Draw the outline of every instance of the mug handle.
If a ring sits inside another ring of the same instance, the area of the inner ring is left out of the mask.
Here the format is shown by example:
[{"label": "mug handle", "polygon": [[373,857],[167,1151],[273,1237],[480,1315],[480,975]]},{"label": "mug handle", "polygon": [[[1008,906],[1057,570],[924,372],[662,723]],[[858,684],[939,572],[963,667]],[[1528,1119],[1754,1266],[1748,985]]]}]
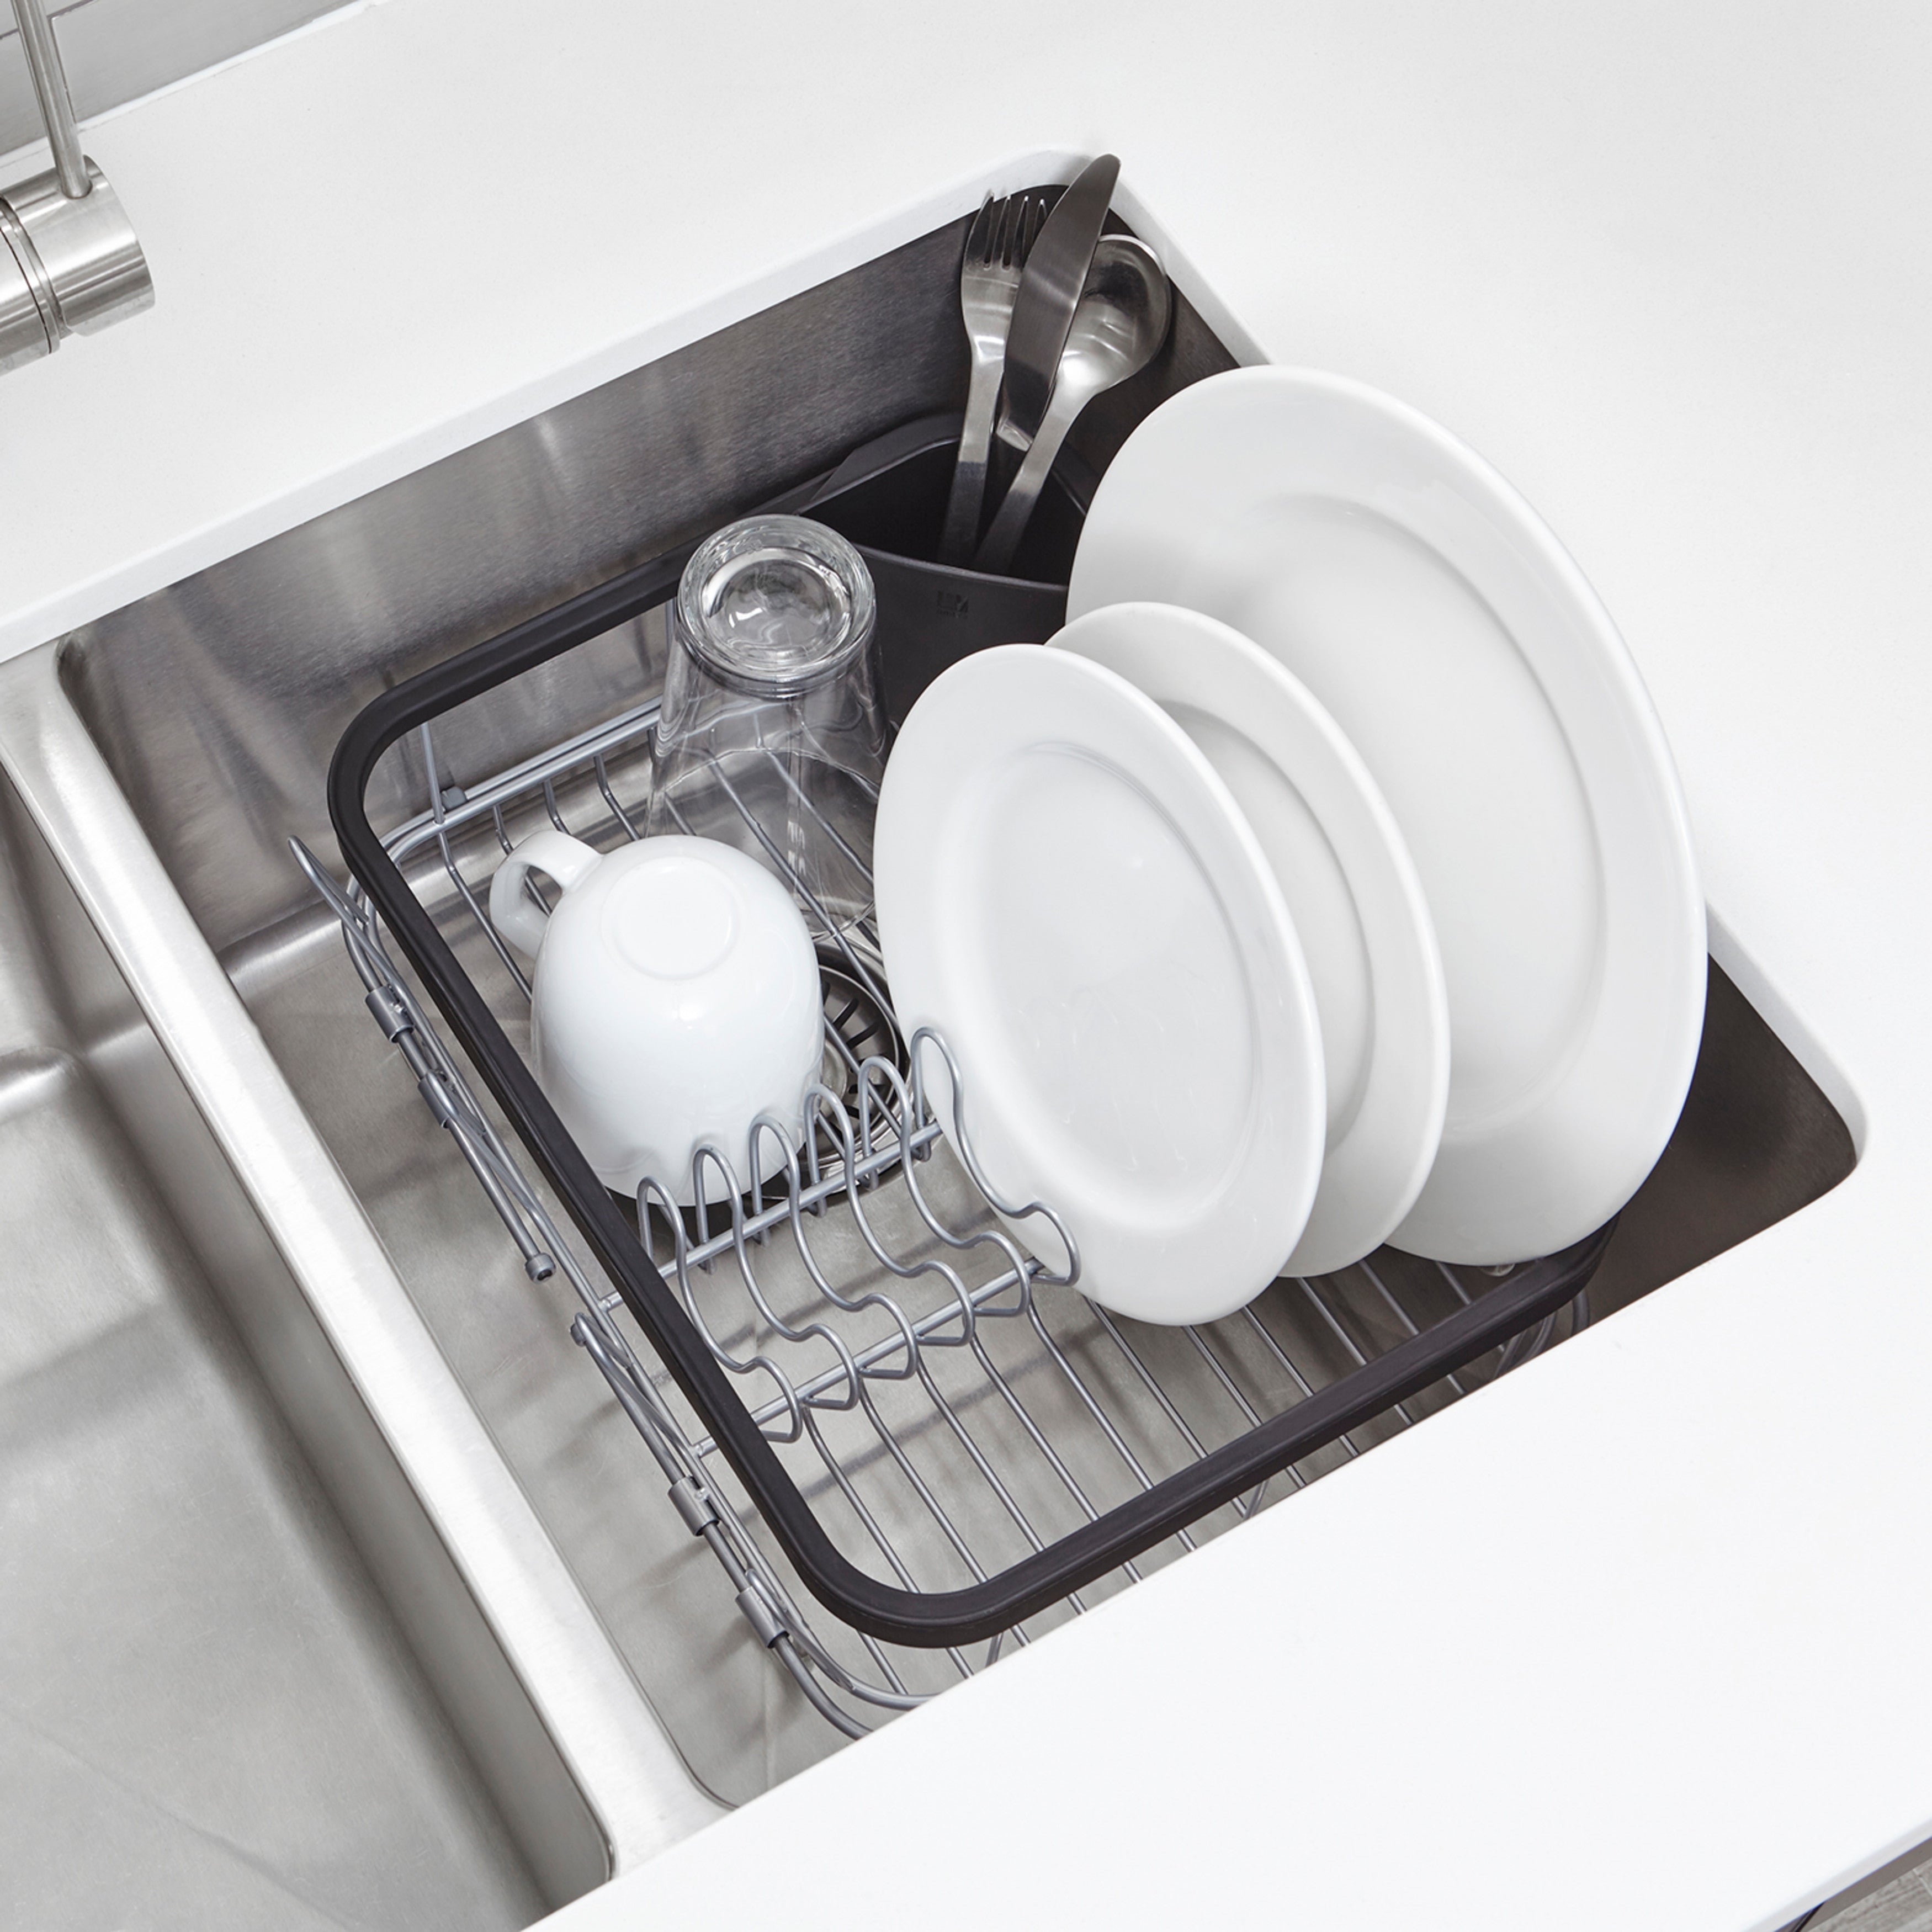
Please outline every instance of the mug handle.
[{"label": "mug handle", "polygon": [[581,882],[602,861],[602,855],[581,841],[550,828],[526,836],[503,859],[491,881],[489,906],[491,922],[500,934],[526,956],[535,958],[541,945],[549,916],[525,889],[527,873],[533,870],[547,875],[566,892]]}]

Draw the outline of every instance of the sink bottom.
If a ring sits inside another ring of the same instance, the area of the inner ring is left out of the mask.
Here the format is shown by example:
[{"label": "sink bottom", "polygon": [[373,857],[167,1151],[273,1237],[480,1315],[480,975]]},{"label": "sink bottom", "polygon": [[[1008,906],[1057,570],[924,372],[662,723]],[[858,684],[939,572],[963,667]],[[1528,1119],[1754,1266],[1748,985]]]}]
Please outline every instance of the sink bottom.
[{"label": "sink bottom", "polygon": [[[46,913],[22,896],[16,854],[0,853],[0,1917],[34,1928],[423,1927],[518,1928],[542,1915],[543,1898],[233,1327],[157,1174],[130,1138],[111,1102],[119,1082],[172,1078],[150,1032],[124,1024],[83,1043],[60,1012],[73,986],[50,952]],[[52,914],[66,938],[91,938],[72,905]]]}]

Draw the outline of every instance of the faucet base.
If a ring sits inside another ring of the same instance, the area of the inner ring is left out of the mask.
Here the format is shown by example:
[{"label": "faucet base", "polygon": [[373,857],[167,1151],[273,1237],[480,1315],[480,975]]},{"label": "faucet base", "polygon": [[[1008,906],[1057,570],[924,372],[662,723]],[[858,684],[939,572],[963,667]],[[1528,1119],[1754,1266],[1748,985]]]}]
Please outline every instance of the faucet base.
[{"label": "faucet base", "polygon": [[57,170],[32,177],[0,194],[0,372],[52,352],[68,334],[93,333],[153,305],[152,278],[139,242],[115,192],[98,166],[85,161],[90,192],[74,199],[64,194]]}]

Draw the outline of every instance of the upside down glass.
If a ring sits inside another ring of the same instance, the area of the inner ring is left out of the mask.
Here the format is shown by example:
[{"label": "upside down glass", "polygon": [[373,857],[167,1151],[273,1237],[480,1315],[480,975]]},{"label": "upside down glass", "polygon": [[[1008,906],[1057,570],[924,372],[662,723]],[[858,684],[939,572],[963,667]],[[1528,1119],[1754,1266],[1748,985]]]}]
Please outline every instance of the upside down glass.
[{"label": "upside down glass", "polygon": [[684,571],[674,608],[663,703],[654,740],[647,833],[686,832],[724,841],[758,858],[788,883],[816,937],[846,932],[871,915],[873,820],[884,760],[885,716],[880,697],[873,584],[862,558],[844,538],[802,517],[768,516],[740,520],[707,538]]}]

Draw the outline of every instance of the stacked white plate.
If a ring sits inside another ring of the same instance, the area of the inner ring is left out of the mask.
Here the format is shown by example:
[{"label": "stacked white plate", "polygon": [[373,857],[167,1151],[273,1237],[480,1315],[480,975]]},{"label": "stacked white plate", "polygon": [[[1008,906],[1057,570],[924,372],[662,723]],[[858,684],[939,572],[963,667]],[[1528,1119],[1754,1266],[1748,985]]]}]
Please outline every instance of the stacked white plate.
[{"label": "stacked white plate", "polygon": [[876,851],[881,942],[901,1018],[943,1033],[960,1069],[964,1125],[1002,1204],[1052,1202],[1079,1246],[1081,1290],[1120,1312],[1156,1321],[1204,1321],[1240,1306],[1277,1274],[1328,1272],[1384,1241],[1444,1261],[1491,1264],[1523,1260],[1578,1241],[1617,1211],[1648,1172],[1676,1122],[1701,1035],[1706,965],[1702,906],[1682,796],[1662,731],[1625,646],[1578,569],[1522,500],[1469,450],[1404,405],[1335,376],[1266,368],[1234,371],[1184,390],[1142,424],[1111,466],[1086,522],[1069,595],[1072,620],[1053,644],[982,652],[938,680],[906,721],[881,790]]}]

